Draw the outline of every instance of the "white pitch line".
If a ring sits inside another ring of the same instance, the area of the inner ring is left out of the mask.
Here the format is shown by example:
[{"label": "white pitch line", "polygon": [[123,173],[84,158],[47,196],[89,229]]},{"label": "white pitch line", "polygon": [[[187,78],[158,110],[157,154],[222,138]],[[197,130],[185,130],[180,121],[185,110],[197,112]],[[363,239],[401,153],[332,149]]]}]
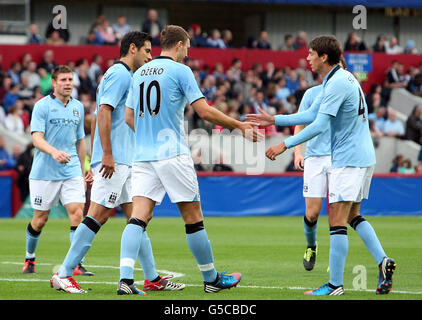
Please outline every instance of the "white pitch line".
[{"label": "white pitch line", "polygon": [[[237,288],[256,289],[264,289],[287,290],[301,290],[303,291],[312,289],[314,288],[296,287],[289,287],[267,286],[248,286],[238,285]],[[9,282],[46,282],[50,280],[36,279],[8,279],[0,278],[0,281]],[[78,281],[79,283],[84,284],[116,285],[119,283],[117,282],[106,282],[84,281]],[[183,277],[185,274],[164,270],[157,270],[157,272],[162,273],[169,275],[173,275],[173,278],[179,277]],[[407,294],[418,295],[422,295],[422,292],[402,291],[403,290],[398,291],[392,290],[391,293]],[[107,266],[85,265],[86,267],[93,268],[115,269],[119,269],[119,267],[111,266]],[[356,289],[346,288],[345,291],[364,292],[373,292],[376,290],[362,289]],[[203,287],[203,284],[188,284],[185,286],[192,287]],[[2,262],[2,264],[6,264],[21,265],[21,262]],[[48,263],[37,263],[37,265],[54,266],[54,264]],[[143,281],[137,281],[136,284],[143,284]],[[140,268],[135,268],[135,270],[143,270]]]}]

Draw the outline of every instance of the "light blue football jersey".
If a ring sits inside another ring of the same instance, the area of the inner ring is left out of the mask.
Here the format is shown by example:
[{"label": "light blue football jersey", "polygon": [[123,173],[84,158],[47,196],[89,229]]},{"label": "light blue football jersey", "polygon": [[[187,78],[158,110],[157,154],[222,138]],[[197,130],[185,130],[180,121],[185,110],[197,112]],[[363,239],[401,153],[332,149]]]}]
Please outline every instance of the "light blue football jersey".
[{"label": "light blue football jersey", "polygon": [[[104,104],[110,106],[114,109],[111,114],[111,129],[110,136],[112,147],[112,152],[115,163],[132,166],[134,145],[135,137],[133,132],[125,121],[125,117],[126,101],[132,80],[133,73],[127,65],[119,61],[108,69],[101,80],[97,90],[97,95],[96,99],[97,103],[96,114],[98,115],[99,107]],[[91,168],[102,162],[103,152],[98,127],[98,116],[97,117],[96,128],[93,143],[92,151]]]},{"label": "light blue football jersey", "polygon": [[[324,132],[308,141],[306,146],[306,150],[305,159],[309,157],[318,156],[326,156],[331,155],[331,145],[330,126]],[[305,93],[301,101],[298,112],[302,112],[308,110],[316,99],[317,96],[322,93],[323,85],[319,85],[308,89]]]},{"label": "light blue football jersey", "polygon": [[325,76],[323,85],[324,95],[320,107],[319,112],[333,116],[330,121],[331,129],[331,143],[332,165],[333,168],[350,166],[355,167],[370,167],[376,163],[375,152],[369,129],[368,110],[360,84],[351,73],[339,67],[335,67]]},{"label": "light blue football jersey", "polygon": [[56,161],[49,155],[35,148],[35,150],[33,162],[29,178],[36,180],[67,180],[78,176],[82,176],[81,164],[77,153],[76,142],[85,137],[84,124],[84,108],[82,103],[75,99],[71,98],[66,106],[57,98],[52,94],[39,100],[34,106],[31,118],[31,133],[38,132],[43,132],[45,140],[52,146],[61,151],[68,153],[71,157],[69,162],[65,164],[61,164]]},{"label": "light blue football jersey", "polygon": [[190,154],[190,150],[186,139],[184,125],[184,112],[187,102],[192,103],[204,97],[198,86],[192,71],[189,67],[181,63],[176,62],[169,57],[159,56],[141,67],[135,72],[131,89],[129,93],[126,105],[135,111],[135,128],[136,144],[134,161],[155,161],[167,159],[183,154]]}]

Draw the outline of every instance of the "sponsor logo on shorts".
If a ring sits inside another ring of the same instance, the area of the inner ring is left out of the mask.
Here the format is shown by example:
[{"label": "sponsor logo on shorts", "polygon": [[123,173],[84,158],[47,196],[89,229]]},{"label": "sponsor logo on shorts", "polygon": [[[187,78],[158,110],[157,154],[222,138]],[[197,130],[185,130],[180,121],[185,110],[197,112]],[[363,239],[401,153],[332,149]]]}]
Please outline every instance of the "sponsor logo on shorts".
[{"label": "sponsor logo on shorts", "polygon": [[41,206],[42,204],[42,197],[40,196],[36,196],[34,200],[34,205]]},{"label": "sponsor logo on shorts", "polygon": [[329,197],[331,198],[335,198],[336,196],[336,194],[334,193],[329,193]]},{"label": "sponsor logo on shorts", "polygon": [[112,192],[110,196],[108,201],[109,203],[114,204],[116,202],[118,194],[113,192]]}]

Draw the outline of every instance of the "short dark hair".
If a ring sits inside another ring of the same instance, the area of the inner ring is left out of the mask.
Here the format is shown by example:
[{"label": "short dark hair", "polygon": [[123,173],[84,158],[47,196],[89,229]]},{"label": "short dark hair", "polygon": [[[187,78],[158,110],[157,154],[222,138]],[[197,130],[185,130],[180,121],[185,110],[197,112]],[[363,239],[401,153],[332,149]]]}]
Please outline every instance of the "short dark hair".
[{"label": "short dark hair", "polygon": [[132,43],[136,46],[138,50],[145,44],[145,41],[149,41],[152,42],[152,37],[148,34],[144,32],[136,31],[131,31],[124,36],[121,41],[120,50],[120,57],[124,57],[128,54],[130,46]]},{"label": "short dark hair", "polygon": [[173,48],[180,40],[184,45],[190,37],[186,30],[179,26],[173,25],[168,25],[161,31],[160,38],[160,44],[162,49],[167,50]]},{"label": "short dark hair", "polygon": [[341,63],[345,70],[347,70],[347,63],[343,55],[341,55],[340,59],[340,63]]},{"label": "short dark hair", "polygon": [[52,72],[52,79],[57,80],[58,75],[62,73],[72,73],[73,75],[73,72],[71,68],[65,65],[59,65],[54,68]]},{"label": "short dark hair", "polygon": [[327,54],[327,63],[330,65],[334,65],[340,63],[340,58],[342,54],[342,47],[339,41],[332,35],[322,35],[324,36],[319,36],[313,39],[309,44],[309,48],[317,52],[318,56],[322,56],[323,54]]}]

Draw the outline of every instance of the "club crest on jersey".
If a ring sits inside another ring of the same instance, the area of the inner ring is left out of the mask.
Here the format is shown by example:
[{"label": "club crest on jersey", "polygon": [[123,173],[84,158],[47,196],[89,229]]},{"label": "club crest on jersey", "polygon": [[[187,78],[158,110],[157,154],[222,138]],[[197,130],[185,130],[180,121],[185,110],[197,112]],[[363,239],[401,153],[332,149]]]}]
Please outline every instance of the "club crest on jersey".
[{"label": "club crest on jersey", "polygon": [[79,117],[79,111],[77,109],[73,109],[73,114],[75,117]]}]

